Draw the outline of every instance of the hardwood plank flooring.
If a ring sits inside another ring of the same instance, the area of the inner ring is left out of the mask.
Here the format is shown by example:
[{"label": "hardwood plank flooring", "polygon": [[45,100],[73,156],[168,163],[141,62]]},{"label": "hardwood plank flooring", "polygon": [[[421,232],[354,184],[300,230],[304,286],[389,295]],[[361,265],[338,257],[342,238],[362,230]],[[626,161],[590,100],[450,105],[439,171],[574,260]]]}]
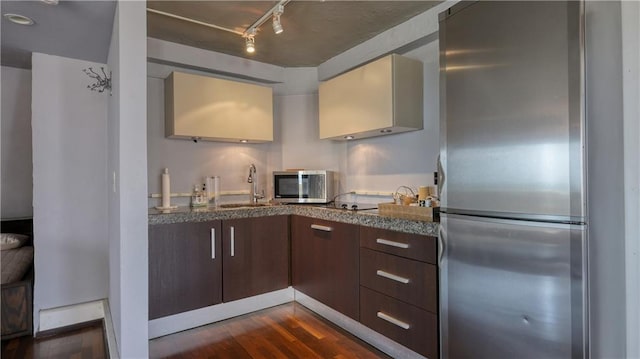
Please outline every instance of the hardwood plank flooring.
[{"label": "hardwood plank flooring", "polygon": [[2,341],[1,357],[4,359],[45,358],[71,358],[94,359],[102,359],[107,358],[103,329],[101,323],[89,326],[52,336],[36,339],[30,336],[26,336]]},{"label": "hardwood plank flooring", "polygon": [[303,358],[389,358],[388,356],[329,322],[297,303],[290,303],[178,333],[151,340],[149,350],[151,358],[231,358],[236,359]]}]

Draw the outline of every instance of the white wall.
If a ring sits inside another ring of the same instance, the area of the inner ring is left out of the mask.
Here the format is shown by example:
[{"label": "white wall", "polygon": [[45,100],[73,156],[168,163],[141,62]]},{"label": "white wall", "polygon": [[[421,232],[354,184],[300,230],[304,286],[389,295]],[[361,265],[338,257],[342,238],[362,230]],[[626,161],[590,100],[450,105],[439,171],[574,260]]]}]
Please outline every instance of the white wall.
[{"label": "white wall", "polygon": [[98,68],[106,65],[35,53],[32,59],[33,198],[34,218],[35,276],[34,309],[34,327],[37,331],[39,320],[39,310],[106,298],[108,285],[108,266],[106,188],[106,144],[107,126],[106,109],[108,94],[89,91],[86,86],[93,81],[81,70],[90,67]]},{"label": "white wall", "polygon": [[348,142],[347,155],[346,190],[386,192],[395,191],[399,185],[406,185],[415,188],[422,185],[433,185],[433,172],[437,170],[436,162],[439,151],[439,53],[438,42],[434,41],[403,55],[423,62],[424,82],[423,105],[424,103],[423,130]]},{"label": "white wall", "polygon": [[339,155],[340,143],[319,139],[318,114],[318,95],[313,93],[309,94],[288,95],[276,97],[279,109],[279,119],[282,123],[282,159],[283,169],[295,168],[339,170]]},{"label": "white wall", "polygon": [[7,219],[29,217],[33,216],[32,201],[33,184],[32,180],[31,101],[31,71],[23,69],[1,66],[1,126],[0,133],[1,157],[0,184],[1,192],[0,196],[1,200],[0,218]]},{"label": "white wall", "polygon": [[625,171],[624,175],[625,187],[625,227],[626,279],[627,357],[632,358],[640,358],[640,308],[638,304],[640,296],[640,164],[640,2],[632,1],[627,1],[621,3],[622,21],[622,45],[624,108],[624,143]]},{"label": "white wall", "polygon": [[146,107],[144,100],[147,96],[146,81],[146,3],[137,1],[118,1],[109,53],[108,63],[113,72],[113,95],[109,100],[108,169],[111,180],[109,194],[109,273],[110,277],[109,300],[113,324],[120,356],[124,358],[148,358],[148,214],[146,202],[147,184]]},{"label": "white wall", "polygon": [[[267,174],[270,170],[272,159],[269,155],[273,144],[237,144],[203,141],[197,143],[182,139],[171,139],[165,138],[164,95],[164,80],[156,78],[148,77],[147,82],[148,94],[147,98],[148,118],[147,128],[148,168],[148,189],[150,193],[161,193],[161,174],[163,168],[169,168],[171,176],[171,192],[191,192],[196,184],[202,185],[204,176],[221,176],[220,191],[249,191],[251,186],[247,181],[249,165],[253,163],[257,166],[258,188],[260,192],[267,187]],[[172,205],[189,206],[189,197],[172,198]],[[240,196],[224,197],[222,201],[249,201],[248,195]],[[149,206],[155,206],[160,204],[160,199],[149,199]],[[274,130],[275,143],[279,142],[278,135]]]},{"label": "white wall", "polygon": [[[339,172],[339,192],[356,191],[394,192],[399,185],[419,186],[432,184],[439,149],[438,50],[437,40],[407,52],[406,56],[424,61],[424,130],[409,133],[345,142],[318,139],[318,73],[316,68],[288,68],[271,75],[263,70],[254,76],[253,72],[244,72],[246,60],[238,61],[238,68],[231,69],[228,64],[224,69],[227,76],[233,71],[237,71],[240,76],[278,78],[283,82],[274,85],[274,143],[268,144],[243,146],[224,143],[202,142],[195,144],[189,141],[164,138],[164,92],[162,78],[148,78],[148,153],[149,192],[160,193],[160,175],[163,168],[168,167],[172,175],[172,192],[190,192],[195,183],[201,183],[204,175],[220,175],[222,179],[222,191],[248,189],[246,169],[251,160],[258,164],[260,189],[266,183],[268,196],[272,195],[271,171],[292,168],[332,169]],[[185,53],[190,53],[194,59],[180,55],[185,67],[191,67],[199,53],[204,57],[213,56],[210,51],[189,48]],[[149,43],[155,48],[161,44],[164,51],[157,51],[157,57],[170,55],[172,44],[150,39]],[[160,77],[166,74],[168,67],[163,65],[149,64],[150,73]],[[371,197],[359,195],[357,201],[376,203],[390,198]],[[188,205],[188,198],[172,198],[172,204]],[[223,201],[243,201],[244,197],[229,197]],[[149,206],[159,205],[159,199],[149,199]],[[341,63],[345,68],[360,65],[355,63]],[[220,71],[214,63],[209,65],[212,72]],[[433,12],[430,16],[436,17],[437,13]]]}]

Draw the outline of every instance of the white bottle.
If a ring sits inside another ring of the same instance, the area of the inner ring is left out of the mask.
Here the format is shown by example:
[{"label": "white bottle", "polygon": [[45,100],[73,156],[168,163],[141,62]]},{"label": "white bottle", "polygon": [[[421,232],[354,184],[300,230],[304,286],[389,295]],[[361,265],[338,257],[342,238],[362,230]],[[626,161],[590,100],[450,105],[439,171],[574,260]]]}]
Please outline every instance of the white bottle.
[{"label": "white bottle", "polygon": [[171,207],[170,188],[170,178],[168,168],[164,168],[164,170],[162,176],[162,208],[169,208]]}]

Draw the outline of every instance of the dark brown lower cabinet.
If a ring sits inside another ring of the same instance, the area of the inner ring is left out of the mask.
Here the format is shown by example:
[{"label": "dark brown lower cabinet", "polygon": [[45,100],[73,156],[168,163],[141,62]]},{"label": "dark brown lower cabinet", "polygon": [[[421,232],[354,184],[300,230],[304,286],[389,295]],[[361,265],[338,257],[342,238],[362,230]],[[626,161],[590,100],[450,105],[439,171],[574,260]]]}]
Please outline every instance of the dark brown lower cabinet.
[{"label": "dark brown lower cabinet", "polygon": [[270,217],[244,218],[223,221],[223,301],[227,302],[286,288],[290,285],[289,266],[289,216],[272,216]]},{"label": "dark brown lower cabinet", "polygon": [[437,254],[437,238],[428,236],[404,233],[389,230],[363,227],[360,233],[361,256],[360,261],[360,297],[361,309],[360,313],[361,323],[407,347],[431,359],[438,358],[438,285]]},{"label": "dark brown lower cabinet", "polygon": [[209,222],[201,222],[149,225],[149,318],[154,319],[216,304],[222,302],[222,279],[221,224],[219,220]]},{"label": "dark brown lower cabinet", "polygon": [[364,286],[426,310],[437,313],[437,269],[435,265],[388,254],[361,247],[360,254],[360,285]]},{"label": "dark brown lower cabinet", "polygon": [[431,359],[438,357],[438,320],[435,314],[361,286],[360,309],[360,320],[362,324],[411,349]]},{"label": "dark brown lower cabinet", "polygon": [[292,240],[292,284],[294,288],[332,308],[356,320],[359,318],[359,227],[355,225],[322,220],[298,216],[292,216],[291,232]]}]

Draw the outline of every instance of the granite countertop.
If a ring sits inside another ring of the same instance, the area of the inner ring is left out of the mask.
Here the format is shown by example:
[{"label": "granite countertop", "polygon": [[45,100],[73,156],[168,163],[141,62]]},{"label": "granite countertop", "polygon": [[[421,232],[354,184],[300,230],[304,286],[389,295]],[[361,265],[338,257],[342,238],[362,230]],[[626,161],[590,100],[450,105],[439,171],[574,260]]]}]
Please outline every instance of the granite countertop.
[{"label": "granite countertop", "polygon": [[437,236],[439,223],[404,219],[380,215],[375,211],[367,210],[355,211],[306,205],[267,205],[258,207],[224,208],[200,208],[180,207],[176,209],[167,211],[161,211],[154,209],[150,209],[148,219],[149,225],[205,221],[285,215],[296,215],[338,222],[361,225],[369,227],[385,229],[408,233]]}]

